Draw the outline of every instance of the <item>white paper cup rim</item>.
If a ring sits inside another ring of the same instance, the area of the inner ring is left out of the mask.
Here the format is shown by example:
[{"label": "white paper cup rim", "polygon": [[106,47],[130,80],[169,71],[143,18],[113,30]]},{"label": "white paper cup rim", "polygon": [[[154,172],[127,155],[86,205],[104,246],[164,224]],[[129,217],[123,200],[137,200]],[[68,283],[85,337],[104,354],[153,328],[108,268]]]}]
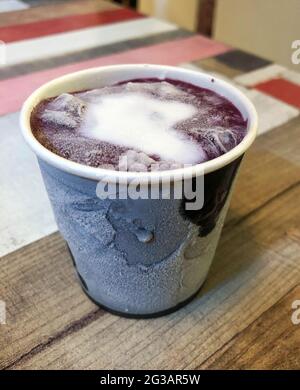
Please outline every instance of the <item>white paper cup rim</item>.
[{"label": "white paper cup rim", "polygon": [[[257,130],[257,113],[251,101],[238,89],[225,81],[205,73],[169,66],[141,64],[129,64],[127,65],[115,65],[88,69],[62,76],[43,85],[32,93],[24,103],[21,111],[20,122],[23,135],[26,141],[38,157],[49,164],[61,170],[74,175],[98,181],[108,177],[114,181],[122,182],[136,179],[141,182],[149,182],[154,183],[170,180],[170,176],[175,180],[181,180],[183,176],[197,176],[217,170],[227,165],[245,153],[255,139]],[[33,109],[41,100],[58,95],[64,92],[71,92],[96,88],[126,80],[152,77],[164,79],[168,78],[187,82],[216,92],[225,97],[237,107],[248,121],[247,133],[243,140],[235,147],[225,154],[211,160],[189,167],[166,171],[144,172],[126,172],[87,166],[61,157],[45,148],[33,135],[30,124],[30,116]]]}]

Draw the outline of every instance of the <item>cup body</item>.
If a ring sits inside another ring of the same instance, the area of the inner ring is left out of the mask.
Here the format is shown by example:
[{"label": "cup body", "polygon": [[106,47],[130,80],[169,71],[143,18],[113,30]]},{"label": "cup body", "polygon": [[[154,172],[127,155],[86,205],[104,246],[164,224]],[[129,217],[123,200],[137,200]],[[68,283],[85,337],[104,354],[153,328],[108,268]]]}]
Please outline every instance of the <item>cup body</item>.
[{"label": "cup body", "polygon": [[[233,185],[242,157],[255,138],[256,128],[256,114],[252,105],[245,96],[228,84],[200,73],[171,67],[148,65],[121,65],[88,70],[59,78],[45,85],[31,95],[24,105],[21,116],[21,126],[25,138],[37,155],[43,178],[59,229],[68,245],[83,289],[98,304],[112,311],[129,316],[156,316],[174,310],[188,301],[198,292],[206,277],[211,265],[229,205]],[[84,166],[64,159],[47,150],[33,137],[30,127],[30,114],[34,106],[43,99],[65,92],[94,88],[130,79],[152,77],[177,79],[212,89],[231,100],[248,120],[248,131],[244,140],[234,149],[222,156],[202,164],[174,171],[142,173],[112,171]],[[100,199],[97,193],[99,181],[110,183],[117,179],[119,193],[127,192],[131,181],[138,179],[141,187],[149,195],[143,199],[133,198]],[[204,196],[202,208],[195,210],[186,207],[189,202],[184,192],[181,197],[175,197],[172,189],[180,183],[184,186],[188,182],[187,187],[201,192]],[[160,186],[169,180],[171,189],[169,199],[162,199]],[[150,197],[149,182],[154,186],[158,186],[160,195],[157,200]],[[197,185],[199,177],[201,188]]]}]

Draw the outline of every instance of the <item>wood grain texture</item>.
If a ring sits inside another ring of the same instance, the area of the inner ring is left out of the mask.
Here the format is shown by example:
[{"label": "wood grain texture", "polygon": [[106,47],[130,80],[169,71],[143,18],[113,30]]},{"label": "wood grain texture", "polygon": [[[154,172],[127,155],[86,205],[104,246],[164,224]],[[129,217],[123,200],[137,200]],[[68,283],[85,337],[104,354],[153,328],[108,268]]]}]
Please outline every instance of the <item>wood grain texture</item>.
[{"label": "wood grain texture", "polygon": [[96,12],[117,9],[121,8],[119,6],[111,2],[106,1],[90,0],[77,0],[71,1],[60,4],[50,4],[42,5],[30,8],[25,10],[21,10],[12,12],[7,12],[4,14],[0,15],[0,26],[6,26],[40,21],[44,20],[72,15],[78,15],[91,12]]},{"label": "wood grain texture", "polygon": [[66,55],[56,56],[49,58],[38,60],[34,62],[23,63],[15,65],[0,68],[0,80],[2,80],[31,73],[53,68],[72,63],[88,60],[99,57],[119,53],[138,48],[144,47],[177,39],[189,37],[193,34],[183,29],[175,29],[175,30],[159,33],[147,35],[141,37],[137,36],[133,39],[123,40],[110,44],[102,45],[88,49],[83,49]]},{"label": "wood grain texture", "polygon": [[0,214],[0,258],[5,255],[56,231],[57,227],[54,218],[42,179],[36,157],[25,143],[19,128],[19,112],[0,118],[1,139],[0,146]]},{"label": "wood grain texture", "polygon": [[[0,344],[4,346],[0,353],[0,366],[13,369],[50,368],[198,368],[236,337],[246,330],[295,286],[300,284],[299,254],[300,250],[299,233],[300,203],[299,166],[294,163],[294,152],[299,149],[299,137],[293,138],[293,143],[281,132],[274,129],[273,138],[268,134],[261,137],[247,157],[240,175],[231,208],[231,216],[226,226],[208,279],[198,298],[185,308],[167,317],[145,321],[131,320],[115,317],[95,307],[82,293],[75,280],[74,272],[63,241],[56,233],[1,259],[0,279],[5,281],[0,291],[0,295],[8,304],[8,324],[1,328]],[[290,137],[299,134],[299,127],[296,121],[290,127]],[[274,180],[274,171],[279,175],[278,180]],[[260,158],[264,158],[262,164],[258,166]]]},{"label": "wood grain texture", "polygon": [[0,27],[0,38],[6,43],[38,38],[56,34],[64,33],[81,29],[83,29],[95,26],[105,25],[143,17],[142,15],[130,9],[123,8],[115,10],[110,10],[88,13],[77,15],[71,15],[63,17],[28,23],[11,25],[9,26]]},{"label": "wood grain texture", "polygon": [[203,59],[198,61],[194,61],[193,64],[203,69],[209,73],[213,73],[216,72],[230,78],[233,78],[242,74],[244,73],[241,70],[231,67],[227,64],[218,61],[217,57],[209,57],[211,58]]},{"label": "wood grain texture", "polygon": [[232,203],[233,207],[230,208],[227,218],[227,226],[229,226],[265,204],[271,199],[292,186],[299,181],[300,175],[300,157],[298,151],[300,147],[300,116],[283,125],[257,138],[253,146],[247,153],[244,159],[233,196]]},{"label": "wood grain texture", "polygon": [[[153,18],[140,18],[132,20],[119,22],[102,26],[96,26],[52,35],[44,36],[37,38],[9,43],[6,46],[6,65],[10,66],[16,64],[38,60],[55,56],[70,54],[73,52],[108,44],[162,32],[171,31],[177,29],[175,25]],[[214,44],[209,53],[219,52],[224,51],[225,46]],[[196,37],[198,42],[202,39]],[[59,39],[60,45],[56,45]]]},{"label": "wood grain texture", "polygon": [[292,303],[296,300],[300,300],[300,284],[288,293],[277,303],[264,313],[253,323],[242,332],[235,337],[226,345],[203,364],[198,367],[204,369],[244,369],[248,368],[255,369],[299,369],[300,365],[300,325],[293,324],[292,319]]},{"label": "wood grain texture", "polygon": [[0,275],[1,282],[0,289],[0,298],[6,302],[7,310],[7,325],[0,327],[0,369],[14,362],[17,357],[27,353],[50,341],[56,335],[64,332],[80,319],[80,321],[98,310],[82,293],[73,272],[71,260],[68,255],[64,242],[59,234],[56,233],[45,238],[0,259],[1,268]]},{"label": "wood grain texture", "polygon": [[[173,65],[194,60],[201,57],[210,56],[227,50],[227,46],[222,44],[214,43],[208,39],[200,36],[194,36],[157,44],[110,55],[91,59],[55,68],[0,81],[0,98],[2,102],[0,109],[0,115],[18,110],[29,94],[44,83],[62,75],[91,67],[127,63],[143,63],[167,65]],[[46,54],[54,56],[69,53],[73,50],[85,49],[114,43],[148,35],[177,30],[174,25],[151,18],[143,18],[135,20],[123,22],[116,24],[91,28],[73,32],[64,33],[60,35],[60,46],[57,45],[57,37],[51,36],[33,40],[17,42],[7,45],[7,55],[14,52],[16,56],[10,60],[15,63],[43,58]],[[7,95],[6,90],[18,90],[18,95]],[[78,44],[78,36],[81,40]]]},{"label": "wood grain texture", "polygon": [[[85,323],[85,319],[73,332],[54,338],[42,348],[22,357],[10,368],[21,369],[30,369],[51,368],[55,369],[68,368],[94,369],[107,368],[131,369],[135,368],[156,369],[192,369],[197,367],[236,335],[241,332],[277,302],[293,287],[300,283],[300,271],[299,258],[300,242],[289,235],[290,229],[295,229],[300,217],[300,206],[298,201],[300,194],[300,185],[278,197],[266,206],[223,234],[216,258],[206,284],[198,298],[182,310],[167,317],[146,321],[130,320],[114,317],[106,313]],[[286,214],[287,203],[293,208],[293,214]],[[268,231],[267,226],[272,226],[272,232]]]},{"label": "wood grain texture", "polygon": [[[300,125],[299,110],[253,89],[243,89],[259,110],[260,131],[273,130],[259,137],[244,160],[233,197],[231,207],[213,265],[203,289],[196,299],[183,309],[166,317],[150,320],[130,320],[113,316],[95,306],[81,291],[65,244],[58,232],[53,234],[0,258],[0,299],[7,303],[7,325],[0,325],[0,368],[10,369],[123,368],[170,369],[235,368],[300,368],[299,353],[299,327],[291,324],[291,302],[300,298],[300,183]],[[51,38],[41,39],[39,46],[32,42],[10,44],[16,56],[12,64],[18,63],[19,53],[22,64],[2,68],[1,78],[13,77],[0,83],[3,90],[18,90],[19,103],[15,104],[16,95],[5,93],[1,103],[11,102],[10,109],[17,110],[24,96],[41,83],[60,74],[90,66],[127,62],[163,62],[176,65],[180,62],[193,62],[194,70],[198,67],[226,78],[234,79],[238,87],[252,85],[255,77],[270,79],[270,67],[274,74],[274,66],[267,61],[237,50],[225,53],[230,49],[202,37],[188,37],[173,26],[149,18],[144,24],[121,23],[113,29],[101,27],[89,35],[80,48],[72,32],[71,41],[60,41],[60,51],[50,49]],[[113,3],[96,0],[56,1],[43,0],[44,5],[0,16],[0,27],[115,9]],[[26,221],[24,196],[21,203],[10,197],[12,208],[18,204],[17,211],[34,231],[34,221],[31,217]],[[13,187],[15,194],[20,181],[15,178],[15,165],[3,164],[4,178],[14,177]],[[300,83],[298,76],[282,68],[279,75],[296,84]],[[30,66],[22,62],[36,52],[41,53],[41,59]],[[14,115],[2,117],[6,133],[14,124]],[[1,236],[7,229],[7,216],[0,228]],[[18,219],[12,225],[12,237],[16,237]],[[17,165],[19,178],[25,168],[23,162]],[[78,53],[68,50],[75,40]],[[11,187],[7,185],[6,200]],[[35,6],[37,0],[27,0]],[[215,58],[206,58],[224,52]],[[38,214],[35,219],[41,224]]]},{"label": "wood grain texture", "polygon": [[217,56],[217,60],[233,68],[240,70],[244,72],[249,72],[263,67],[271,64],[271,61],[267,60],[245,51],[236,49],[230,52],[224,53]]}]

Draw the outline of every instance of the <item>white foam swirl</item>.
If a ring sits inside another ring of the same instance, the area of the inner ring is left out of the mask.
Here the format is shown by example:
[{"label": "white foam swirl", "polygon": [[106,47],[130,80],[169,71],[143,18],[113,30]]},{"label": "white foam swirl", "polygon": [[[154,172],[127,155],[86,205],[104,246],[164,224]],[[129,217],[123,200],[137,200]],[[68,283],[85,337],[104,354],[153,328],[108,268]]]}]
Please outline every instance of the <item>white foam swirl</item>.
[{"label": "white foam swirl", "polygon": [[199,144],[194,141],[189,139],[182,133],[174,129],[175,125],[195,115],[197,110],[193,105],[175,101],[164,100],[164,101],[156,99],[144,93],[132,92],[119,93],[104,95],[97,103],[89,105],[81,131],[85,136],[126,147],[142,151],[148,154],[155,154],[166,160],[173,160],[183,164],[194,164],[205,158],[205,153]]}]

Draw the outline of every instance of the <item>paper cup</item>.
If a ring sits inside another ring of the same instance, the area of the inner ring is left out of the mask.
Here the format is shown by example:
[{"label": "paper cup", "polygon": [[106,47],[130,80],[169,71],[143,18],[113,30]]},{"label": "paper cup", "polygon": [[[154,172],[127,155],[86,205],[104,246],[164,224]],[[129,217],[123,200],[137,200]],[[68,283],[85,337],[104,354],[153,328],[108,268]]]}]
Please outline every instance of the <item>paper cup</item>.
[{"label": "paper cup", "polygon": [[[223,81],[202,73],[173,67],[154,65],[117,65],[84,70],[55,79],[36,90],[24,103],[21,114],[21,128],[26,141],[37,156],[44,181],[60,232],[68,244],[79,279],[86,294],[96,303],[110,311],[130,317],[154,317],[174,311],[188,302],[197,294],[207,275],[215,252],[229,204],[233,183],[243,156],[256,137],[257,115],[252,103],[238,89]],[[230,100],[240,111],[248,124],[247,134],[240,144],[222,156],[195,166],[170,171],[146,172],[139,173],[110,170],[86,166],[63,158],[53,153],[40,144],[33,135],[30,126],[30,116],[33,109],[41,100],[64,93],[97,88],[119,82],[139,78],[167,78],[179,80],[212,90]],[[147,199],[99,199],[100,183],[118,184],[118,194],[127,192],[131,184],[138,181],[141,192],[148,195]],[[197,187],[197,193],[204,195],[204,204],[199,210],[188,209],[193,188],[191,184]],[[162,194],[161,186],[170,184],[171,196],[167,199],[154,199],[149,196],[150,184]],[[176,198],[173,190],[181,186],[190,188],[180,199]]]}]

